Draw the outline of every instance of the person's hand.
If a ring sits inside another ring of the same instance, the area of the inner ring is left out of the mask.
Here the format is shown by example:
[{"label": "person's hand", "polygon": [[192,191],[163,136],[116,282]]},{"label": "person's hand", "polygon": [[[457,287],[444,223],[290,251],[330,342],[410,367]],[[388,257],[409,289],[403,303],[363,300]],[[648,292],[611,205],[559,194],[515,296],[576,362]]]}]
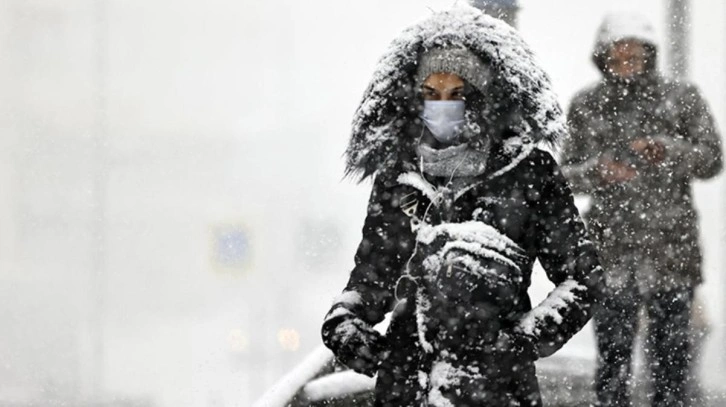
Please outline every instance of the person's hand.
[{"label": "person's hand", "polygon": [[389,353],[385,338],[368,324],[356,318],[343,324],[339,327],[340,331],[344,331],[345,338],[341,338],[341,343],[337,350],[336,355],[341,362],[355,371],[372,377],[376,374],[380,365],[385,359]]},{"label": "person's hand", "polygon": [[601,178],[605,183],[610,184],[628,182],[637,176],[637,171],[630,164],[613,160],[608,158],[601,158],[598,164],[598,172]]},{"label": "person's hand", "polygon": [[516,360],[522,360],[533,361],[538,358],[536,346],[530,337],[524,334],[517,332],[504,330],[500,332],[494,346],[495,351],[501,355],[509,356]]},{"label": "person's hand", "polygon": [[524,334],[506,329],[499,332],[496,340],[492,343],[484,347],[484,352],[480,360],[486,365],[496,367],[496,371],[502,373],[508,372],[515,373],[538,359],[538,353],[533,339]]},{"label": "person's hand", "polygon": [[641,138],[632,142],[630,148],[650,163],[655,165],[660,163],[666,158],[666,147],[662,142],[649,138]]}]

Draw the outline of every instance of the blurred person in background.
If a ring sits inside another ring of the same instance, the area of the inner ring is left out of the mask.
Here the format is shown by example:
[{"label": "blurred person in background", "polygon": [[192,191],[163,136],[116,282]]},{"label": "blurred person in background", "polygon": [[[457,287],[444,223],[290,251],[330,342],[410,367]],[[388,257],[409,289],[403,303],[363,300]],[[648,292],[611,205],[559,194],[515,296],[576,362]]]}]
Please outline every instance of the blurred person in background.
[{"label": "blurred person in background", "polygon": [[591,209],[586,216],[589,231],[596,242],[603,263],[606,297],[594,316],[599,358],[596,381],[597,398],[600,406],[631,406],[631,366],[634,340],[638,326],[638,309],[645,307],[648,322],[645,346],[653,390],[650,395],[654,406],[687,406],[686,382],[690,370],[689,327],[695,288],[702,282],[698,222],[692,199],[691,184],[694,179],[707,179],[715,176],[722,168],[721,142],[708,106],[694,85],[665,78],[657,70],[657,50],[654,32],[649,22],[640,16],[629,14],[614,14],[605,18],[598,32],[593,60],[604,76],[601,81],[575,95],[568,113],[571,137],[565,142],[562,159],[563,171],[576,192],[591,196]]},{"label": "blurred person in background", "polygon": [[[540,143],[555,143],[565,131],[565,120],[547,77],[515,30],[506,24],[467,6],[437,14],[403,32],[383,56],[354,118],[352,135],[347,151],[347,174],[374,181],[354,268],[346,286],[326,316],[322,329],[323,341],[343,363],[359,373],[377,377],[375,396],[377,406],[466,405],[507,406],[542,406],[534,362],[555,352],[587,323],[599,295],[601,271],[593,243],[587,237],[570,190],[553,157],[536,146]],[[556,287],[542,303],[533,308],[527,293],[535,260],[539,260]],[[392,310],[391,322],[384,336],[373,328]]]}]

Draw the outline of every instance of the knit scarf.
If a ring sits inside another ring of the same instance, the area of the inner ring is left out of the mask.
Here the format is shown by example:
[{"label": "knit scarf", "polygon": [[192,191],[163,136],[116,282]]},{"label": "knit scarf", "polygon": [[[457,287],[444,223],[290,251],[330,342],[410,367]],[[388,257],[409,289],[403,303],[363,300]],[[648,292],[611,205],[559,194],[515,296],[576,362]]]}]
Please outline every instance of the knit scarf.
[{"label": "knit scarf", "polygon": [[462,177],[474,177],[480,175],[485,172],[487,166],[488,150],[484,151],[473,150],[468,144],[462,144],[453,146],[443,149],[435,149],[424,143],[420,143],[417,148],[417,152],[421,169],[425,173],[432,176],[437,177],[457,178]]}]

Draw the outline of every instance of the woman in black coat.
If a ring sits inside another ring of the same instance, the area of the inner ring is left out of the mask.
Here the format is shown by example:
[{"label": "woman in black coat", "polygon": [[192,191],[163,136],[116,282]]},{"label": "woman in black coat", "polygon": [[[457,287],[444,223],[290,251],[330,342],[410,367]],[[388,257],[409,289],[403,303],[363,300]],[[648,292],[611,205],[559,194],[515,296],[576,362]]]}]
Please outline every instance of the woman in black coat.
[{"label": "woman in black coat", "polygon": [[[377,377],[376,402],[377,406],[541,406],[533,361],[553,353],[586,324],[599,294],[601,272],[593,245],[588,239],[567,184],[551,155],[535,146],[540,142],[555,143],[565,130],[564,121],[546,75],[535,62],[530,50],[511,27],[470,7],[436,14],[405,31],[384,55],[354,119],[353,133],[347,152],[349,174],[375,178],[362,237],[349,282],[328,313],[322,329],[323,340],[340,361],[359,372]],[[539,260],[555,287],[546,300],[533,309],[527,293],[535,260]],[[372,329],[391,311],[391,322],[385,336]]]}]

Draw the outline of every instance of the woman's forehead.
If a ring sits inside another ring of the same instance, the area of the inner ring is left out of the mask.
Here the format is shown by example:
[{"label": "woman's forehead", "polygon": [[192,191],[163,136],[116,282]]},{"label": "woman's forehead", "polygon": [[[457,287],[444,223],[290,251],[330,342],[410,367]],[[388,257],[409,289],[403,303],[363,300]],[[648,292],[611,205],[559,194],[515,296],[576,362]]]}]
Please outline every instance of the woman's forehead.
[{"label": "woman's forehead", "polygon": [[463,78],[456,74],[444,72],[440,72],[429,75],[424,82],[424,86],[434,87],[438,88],[443,87],[449,88],[458,87],[464,86],[465,82]]},{"label": "woman's forehead", "polygon": [[645,45],[641,41],[634,39],[623,39],[625,40],[620,40],[613,43],[610,49],[615,52],[643,53],[645,52]]}]

